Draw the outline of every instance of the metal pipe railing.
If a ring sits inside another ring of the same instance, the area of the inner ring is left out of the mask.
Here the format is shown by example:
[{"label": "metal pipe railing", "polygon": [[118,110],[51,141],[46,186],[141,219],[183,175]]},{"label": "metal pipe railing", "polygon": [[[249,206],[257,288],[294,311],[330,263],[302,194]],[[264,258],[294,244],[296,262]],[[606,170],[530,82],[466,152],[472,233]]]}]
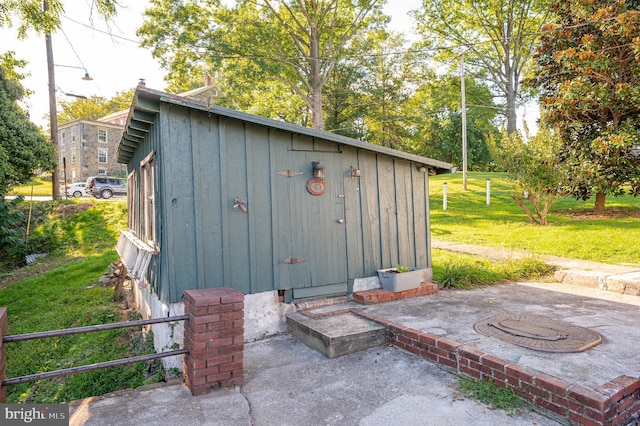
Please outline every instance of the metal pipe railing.
[{"label": "metal pipe railing", "polygon": [[179,349],[155,354],[151,354],[110,361],[75,367],[30,375],[17,377],[9,379],[2,380],[2,386],[6,386],[18,384],[45,379],[47,379],[105,368],[152,360],[189,353],[189,349]]},{"label": "metal pipe railing", "polygon": [[115,329],[141,326],[189,319],[188,315],[181,316],[143,320],[139,320],[126,322],[89,326],[72,328],[60,330],[55,330],[43,332],[39,332],[17,335],[4,336],[2,340],[5,342],[14,342],[45,338],[55,337],[78,334]]},{"label": "metal pipe railing", "polygon": [[[1,386],[6,386],[69,375],[94,370],[152,360],[189,353],[189,348],[184,348],[160,353],[143,355],[139,356],[75,367],[1,380]],[[3,343],[15,342],[71,335],[116,329],[136,327],[161,323],[180,321],[184,321],[189,319],[188,315],[172,317],[131,321],[125,322],[79,327],[67,329],[7,336],[2,337]]]}]

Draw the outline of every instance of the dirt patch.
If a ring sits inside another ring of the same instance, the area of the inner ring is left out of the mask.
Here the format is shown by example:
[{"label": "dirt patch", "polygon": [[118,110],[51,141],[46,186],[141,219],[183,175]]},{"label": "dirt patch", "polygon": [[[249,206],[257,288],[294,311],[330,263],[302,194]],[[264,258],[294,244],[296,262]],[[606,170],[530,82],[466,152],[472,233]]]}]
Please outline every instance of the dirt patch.
[{"label": "dirt patch", "polygon": [[612,209],[607,209],[603,215],[597,215],[592,211],[567,212],[563,212],[563,214],[569,217],[584,220],[606,219],[613,218],[640,217],[640,210]]},{"label": "dirt patch", "polygon": [[18,281],[40,275],[69,263],[69,256],[48,256],[37,261],[31,265],[22,267],[14,270],[0,277],[0,288],[4,288]]},{"label": "dirt patch", "polygon": [[85,201],[77,203],[71,204],[60,204],[55,208],[55,212],[61,219],[65,219],[70,216],[84,211],[96,205],[96,203],[92,200],[90,201]]}]

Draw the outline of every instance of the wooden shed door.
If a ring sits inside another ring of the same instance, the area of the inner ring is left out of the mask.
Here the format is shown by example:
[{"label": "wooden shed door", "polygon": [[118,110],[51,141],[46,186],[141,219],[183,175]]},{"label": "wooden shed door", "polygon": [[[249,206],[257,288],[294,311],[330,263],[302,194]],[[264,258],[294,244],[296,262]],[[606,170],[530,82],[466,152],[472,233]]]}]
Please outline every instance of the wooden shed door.
[{"label": "wooden shed door", "polygon": [[[289,205],[288,213],[279,215],[280,229],[287,229],[286,235],[291,239],[281,246],[290,246],[289,253],[279,262],[280,288],[291,288],[295,299],[342,293],[347,293],[347,264],[345,212],[343,190],[344,171],[341,162],[341,154],[321,152],[293,152],[288,152],[289,170],[302,172],[300,175],[279,179],[279,192],[286,191]],[[311,163],[318,160],[324,167],[325,192],[321,195],[312,195],[307,188],[307,182],[312,178]]]}]

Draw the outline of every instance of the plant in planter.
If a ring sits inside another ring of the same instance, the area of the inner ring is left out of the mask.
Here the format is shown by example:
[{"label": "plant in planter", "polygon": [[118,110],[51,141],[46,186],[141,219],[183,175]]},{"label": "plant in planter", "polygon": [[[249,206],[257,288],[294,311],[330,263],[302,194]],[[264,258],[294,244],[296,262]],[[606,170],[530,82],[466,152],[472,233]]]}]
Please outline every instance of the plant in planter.
[{"label": "plant in planter", "polygon": [[424,269],[420,269],[412,267],[407,267],[402,265],[398,265],[394,268],[382,269],[377,271],[383,289],[388,291],[397,292],[417,288],[421,285]]}]

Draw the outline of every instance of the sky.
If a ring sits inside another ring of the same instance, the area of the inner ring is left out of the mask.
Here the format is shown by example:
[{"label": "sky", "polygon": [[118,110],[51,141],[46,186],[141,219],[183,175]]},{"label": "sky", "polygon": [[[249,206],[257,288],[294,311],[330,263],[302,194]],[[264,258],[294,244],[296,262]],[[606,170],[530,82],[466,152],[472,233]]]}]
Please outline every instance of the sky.
[{"label": "sky", "polygon": [[[55,65],[56,95],[58,100],[74,101],[75,97],[68,97],[65,93],[87,96],[95,95],[110,98],[118,92],[127,90],[137,85],[139,79],[144,78],[148,88],[165,90],[164,72],[148,50],[140,48],[135,32],[143,20],[143,12],[149,2],[145,0],[119,0],[121,7],[116,18],[108,25],[98,16],[91,17],[89,0],[66,0],[62,19],[62,29],[52,35],[53,56]],[[17,40],[17,28],[0,28],[0,53],[13,49],[18,58],[29,62],[25,70],[31,75],[22,83],[35,93],[23,103],[35,124],[46,127],[48,110],[48,84],[45,41],[43,36],[30,32],[25,40]],[[392,19],[389,29],[405,33],[409,39],[416,38],[411,32],[414,23],[407,13],[421,6],[421,0],[388,0],[384,10]],[[94,80],[90,81],[81,80],[86,70]]]},{"label": "sky", "polygon": [[[56,96],[58,100],[74,101],[75,97],[68,97],[65,93],[87,96],[95,95],[110,98],[118,92],[127,90],[137,85],[139,78],[145,78],[147,87],[160,90],[165,89],[164,72],[148,50],[140,48],[135,33],[143,20],[143,11],[148,4],[147,0],[119,0],[121,7],[115,21],[108,26],[98,15],[91,19],[89,0],[66,0],[62,19],[62,31],[53,34],[52,41],[57,91]],[[33,121],[46,128],[48,109],[48,84],[45,39],[31,31],[26,40],[17,40],[17,28],[0,29],[0,53],[13,49],[18,58],[27,60],[30,64],[23,70],[31,75],[22,83],[35,93],[24,103]],[[392,17],[391,30],[404,31],[412,26],[408,11],[419,7],[421,0],[394,0],[385,5],[385,12]],[[83,81],[84,69],[91,75],[93,81]]]}]

